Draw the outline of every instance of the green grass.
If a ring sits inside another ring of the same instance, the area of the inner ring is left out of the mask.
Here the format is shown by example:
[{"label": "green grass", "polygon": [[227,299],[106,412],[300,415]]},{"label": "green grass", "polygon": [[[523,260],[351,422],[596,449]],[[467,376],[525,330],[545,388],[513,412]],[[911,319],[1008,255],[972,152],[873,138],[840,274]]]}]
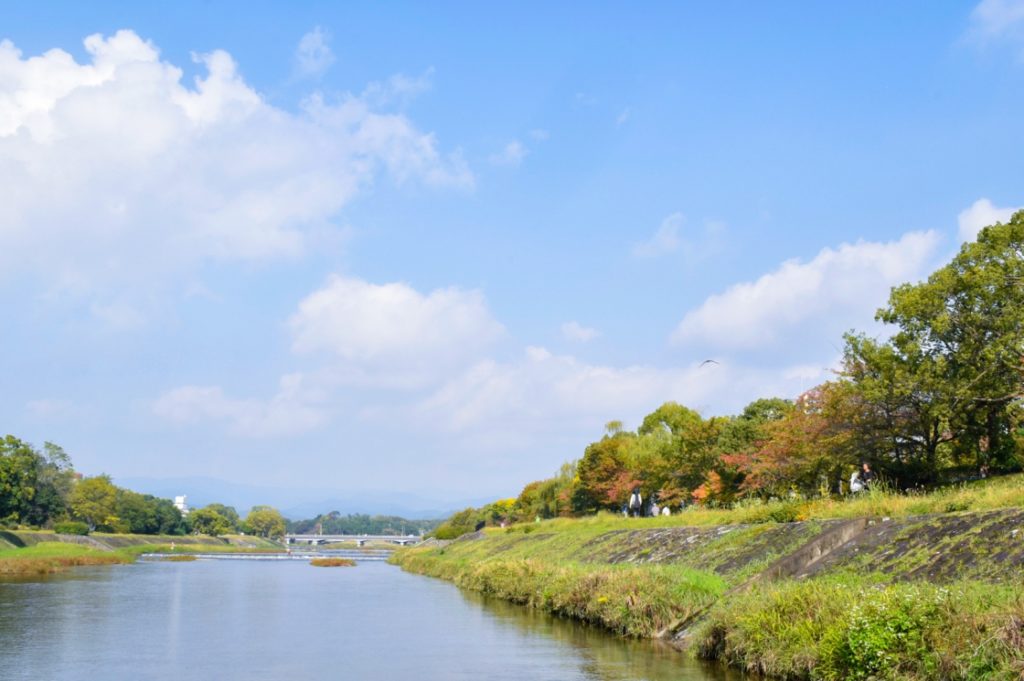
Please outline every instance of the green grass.
[{"label": "green grass", "polygon": [[833,681],[845,679],[895,679],[913,681],[931,679],[1020,679],[1024,666],[1024,589],[1018,584],[999,586],[968,581],[940,587],[924,583],[876,584],[869,575],[862,579],[848,576],[842,579],[824,579],[763,585],[746,593],[734,594],[715,605],[694,634],[699,655],[771,677]]},{"label": "green grass", "polygon": [[129,555],[114,551],[105,551],[80,545],[55,542],[49,542],[30,547],[0,550],[0,577],[22,577],[54,573],[74,566],[119,564],[132,562],[133,558]]},{"label": "green grass", "polygon": [[848,519],[862,517],[903,517],[933,513],[992,510],[1024,506],[1024,473],[954,485],[925,493],[900,493],[877,489],[867,493],[839,498],[780,500],[765,502],[754,500],[738,503],[733,509],[691,507],[670,517],[630,518],[607,512],[583,518],[560,518],[534,523],[522,523],[506,529],[530,532],[559,532],[568,530],[574,533],[591,529],[597,533],[626,529],[665,527],[703,527],[736,524],[753,524],[802,520]]},{"label": "green grass", "polygon": [[678,566],[603,566],[576,564],[559,564],[538,560],[496,558],[479,562],[468,560],[450,560],[424,552],[403,552],[396,560],[404,569],[450,580],[465,588],[554,614],[593,623],[622,635],[648,638],[667,628],[672,628],[715,601],[725,590],[725,581],[715,575]]},{"label": "green grass", "polygon": [[54,533],[45,531],[19,531],[10,533],[27,546],[16,548],[3,548],[10,545],[7,541],[0,548],[0,578],[21,577],[54,573],[74,566],[133,563],[143,553],[163,553],[181,555],[184,560],[194,559],[194,553],[271,553],[284,551],[278,544],[264,539],[246,536],[229,537],[224,539],[208,537],[183,537],[163,535],[125,535],[94,533],[82,542],[98,541],[102,547],[56,540]]},{"label": "green grass", "polygon": [[[485,530],[479,537],[399,550],[392,559],[406,570],[451,580],[460,586],[548,612],[587,621],[627,636],[650,637],[683,630],[694,652],[756,673],[791,679],[891,679],[914,681],[929,679],[1024,679],[1024,588],[1017,565],[1020,540],[1014,532],[1024,501],[1024,476],[1015,475],[942,489],[926,494],[903,495],[880,490],[848,499],[793,500],[744,504],[732,509],[693,509],[672,517],[629,519],[607,513],[580,519],[556,519]],[[811,579],[750,583],[748,579],[841,520],[859,518],[911,518],[898,524],[876,523],[884,543],[837,555],[839,563]],[[944,586],[922,580],[944,579]],[[905,581],[912,574],[922,581]]]}]

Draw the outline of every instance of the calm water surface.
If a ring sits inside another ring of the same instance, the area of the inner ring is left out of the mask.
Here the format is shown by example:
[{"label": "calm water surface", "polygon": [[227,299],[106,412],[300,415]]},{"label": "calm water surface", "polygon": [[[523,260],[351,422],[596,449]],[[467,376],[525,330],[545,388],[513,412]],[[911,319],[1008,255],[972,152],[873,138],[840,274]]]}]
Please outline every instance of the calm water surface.
[{"label": "calm water surface", "polygon": [[203,680],[365,679],[435,681],[446,680],[615,680],[678,681],[740,678],[716,668],[704,667],[671,650],[648,643],[624,642],[597,630],[462,592],[449,583],[406,573],[383,563],[363,563],[355,568],[318,569],[301,562],[209,561],[187,563],[143,562],[128,566],[79,569],[68,574],[39,581],[0,582],[0,679],[7,681],[122,680]]}]

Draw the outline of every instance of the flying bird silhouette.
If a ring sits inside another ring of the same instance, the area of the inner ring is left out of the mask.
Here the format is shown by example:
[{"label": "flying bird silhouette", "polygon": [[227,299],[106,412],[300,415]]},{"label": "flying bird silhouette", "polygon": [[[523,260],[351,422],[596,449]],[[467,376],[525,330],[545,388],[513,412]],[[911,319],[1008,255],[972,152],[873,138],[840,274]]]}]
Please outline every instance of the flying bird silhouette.
[{"label": "flying bird silhouette", "polygon": [[709,364],[713,364],[717,365],[720,363],[715,360],[711,359],[705,359],[699,366],[699,367],[703,367],[705,365]]}]

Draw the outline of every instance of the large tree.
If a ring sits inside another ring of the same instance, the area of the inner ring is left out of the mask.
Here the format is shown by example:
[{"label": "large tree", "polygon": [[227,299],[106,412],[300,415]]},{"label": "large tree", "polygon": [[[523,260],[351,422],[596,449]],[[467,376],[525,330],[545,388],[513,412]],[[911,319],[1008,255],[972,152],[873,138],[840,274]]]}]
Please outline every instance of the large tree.
[{"label": "large tree", "polygon": [[286,525],[285,520],[279,511],[269,506],[254,506],[247,516],[244,525],[249,532],[261,537],[279,537],[285,533]]},{"label": "large tree", "polygon": [[211,505],[192,511],[189,515],[187,521],[193,533],[213,536],[217,536],[234,532],[235,528],[231,520],[222,515],[216,508],[219,504]]},{"label": "large tree", "polygon": [[859,386],[869,419],[865,422],[877,443],[888,438],[887,454],[910,474],[925,479],[933,479],[941,463],[943,448],[953,457],[1009,469],[1020,465],[1018,448],[1012,433],[1011,409],[1024,395],[1024,211],[1017,212],[1007,223],[997,223],[982,230],[975,241],[965,243],[953,259],[923,282],[894,288],[887,307],[879,311],[878,319],[898,327],[891,340],[883,344],[860,336],[848,336],[845,373]]},{"label": "large tree", "polygon": [[110,477],[105,474],[80,480],[74,487],[70,495],[70,505],[73,515],[87,524],[92,531],[98,528],[115,529],[119,521],[116,515],[117,489],[112,483]]},{"label": "large tree", "polygon": [[13,436],[9,435],[0,439],[0,520],[33,525],[42,525],[65,513],[73,475],[67,455],[57,445],[47,442],[41,453],[29,444]]}]

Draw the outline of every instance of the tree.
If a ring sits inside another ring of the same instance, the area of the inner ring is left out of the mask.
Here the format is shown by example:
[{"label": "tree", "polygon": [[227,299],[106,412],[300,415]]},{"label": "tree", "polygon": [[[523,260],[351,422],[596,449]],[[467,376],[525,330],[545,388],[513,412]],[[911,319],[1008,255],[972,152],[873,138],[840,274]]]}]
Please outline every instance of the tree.
[{"label": "tree", "polygon": [[285,533],[286,523],[280,512],[270,506],[254,506],[246,518],[244,524],[248,532],[261,537],[279,537]]},{"label": "tree", "polygon": [[9,435],[0,439],[0,521],[42,525],[61,515],[65,512],[73,474],[66,454],[56,445],[47,442],[42,453],[18,438]]},{"label": "tree", "polygon": [[69,501],[73,515],[87,524],[91,531],[99,527],[111,528],[117,524],[118,520],[116,515],[117,489],[112,483],[110,477],[106,475],[101,475],[84,479],[75,484],[70,494]]},{"label": "tree", "polygon": [[241,521],[238,513],[234,507],[228,506],[218,503],[210,503],[205,508],[218,514],[226,520],[230,526],[229,532],[237,532],[241,526]]},{"label": "tree", "polygon": [[965,243],[951,262],[931,275],[926,282],[895,288],[885,309],[879,311],[878,319],[900,327],[891,342],[900,353],[916,353],[928,357],[933,365],[949,433],[957,441],[959,452],[973,454],[978,463],[991,463],[1006,468],[1018,466],[1016,447],[1010,432],[1009,408],[1024,396],[1024,211],[1018,211],[1006,224],[998,223],[984,228],[973,242]]},{"label": "tree", "polygon": [[848,335],[843,374],[856,385],[863,408],[861,438],[881,464],[891,466],[907,483],[935,481],[943,465],[968,460],[1009,470],[1020,466],[1020,449],[1012,433],[1011,409],[1024,395],[1024,211],[1017,212],[1008,223],[983,228],[976,241],[964,244],[952,261],[932,274],[925,282],[894,288],[887,307],[878,312],[877,318],[898,328],[890,340],[883,343],[858,335]]},{"label": "tree", "polygon": [[587,446],[583,456],[576,467],[579,483],[574,490],[572,501],[573,511],[577,513],[590,513],[600,509],[617,509],[626,502],[631,488],[642,482],[626,465],[626,449],[635,438],[634,434],[615,429],[609,429],[610,435],[605,435],[602,439]]},{"label": "tree", "polygon": [[231,533],[234,529],[230,521],[218,512],[208,506],[192,511],[188,517],[188,523],[193,533],[214,536],[218,536]]}]

